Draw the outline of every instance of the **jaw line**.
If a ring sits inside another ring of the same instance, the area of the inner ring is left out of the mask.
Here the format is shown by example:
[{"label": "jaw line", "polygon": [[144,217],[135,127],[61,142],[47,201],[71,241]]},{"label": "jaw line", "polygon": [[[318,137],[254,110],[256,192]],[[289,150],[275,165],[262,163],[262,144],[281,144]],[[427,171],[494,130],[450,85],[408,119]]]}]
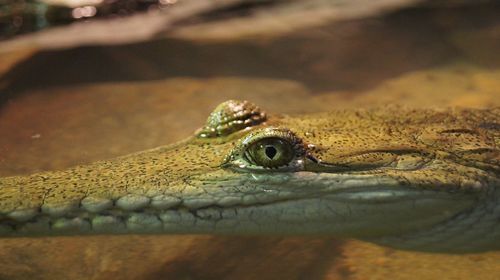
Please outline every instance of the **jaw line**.
[{"label": "jaw line", "polygon": [[382,170],[374,171],[368,172],[364,171],[348,173],[334,173],[302,171],[290,173],[275,173],[271,174],[251,173],[251,177],[256,184],[260,184],[265,192],[267,190],[272,191],[281,185],[280,190],[287,192],[296,192],[304,195],[296,199],[309,198],[321,198],[326,197],[329,199],[347,201],[373,203],[380,203],[396,201],[432,198],[439,199],[454,199],[461,197],[470,196],[470,193],[466,194],[450,192],[445,189],[433,188],[422,186],[416,186],[406,181],[398,180],[389,175],[385,175]]},{"label": "jaw line", "polygon": [[[383,229],[379,223],[390,227],[383,232],[393,230],[398,233],[400,223],[409,219],[414,227],[427,226],[440,222],[469,207],[473,203],[474,197],[466,194],[445,192],[436,190],[427,190],[405,185],[394,178],[378,174],[317,173],[301,171],[292,173],[255,174],[251,173],[244,173],[245,179],[252,189],[258,189],[263,196],[259,199],[228,205],[214,204],[189,210],[197,218],[210,217],[208,213],[220,211],[234,211],[244,215],[251,212],[264,213],[254,222],[267,227],[259,228],[249,228],[242,230],[257,233],[273,232],[273,227],[280,223],[284,229],[277,229],[275,233],[280,233],[289,225],[293,225],[289,232],[302,234],[308,231],[303,229],[304,222],[311,227],[311,233],[328,234],[335,231],[339,236],[362,233],[364,228],[376,227],[376,232]],[[284,211],[299,211],[300,215],[295,218],[292,214],[283,220],[273,220]],[[303,209],[314,209],[310,214],[305,213]],[[299,216],[310,215],[305,219]],[[271,193],[270,198],[265,192]],[[274,196],[278,191],[281,195]],[[354,214],[349,214],[352,210]]]},{"label": "jaw line", "polygon": [[[408,180],[404,174],[414,172],[414,170],[399,170],[375,168],[368,170],[325,172],[306,170],[308,166],[304,166],[298,171],[273,171],[251,170],[232,166],[225,169],[234,175],[231,185],[239,185],[243,188],[248,187],[252,191],[260,193],[258,198],[247,201],[240,206],[254,204],[263,205],[283,201],[306,199],[325,199],[356,203],[389,203],[407,200],[432,199],[438,200],[478,199],[480,192],[463,192],[448,188],[448,185],[438,186],[431,182],[427,183],[422,181],[412,182]],[[281,195],[276,195],[277,191]]]}]

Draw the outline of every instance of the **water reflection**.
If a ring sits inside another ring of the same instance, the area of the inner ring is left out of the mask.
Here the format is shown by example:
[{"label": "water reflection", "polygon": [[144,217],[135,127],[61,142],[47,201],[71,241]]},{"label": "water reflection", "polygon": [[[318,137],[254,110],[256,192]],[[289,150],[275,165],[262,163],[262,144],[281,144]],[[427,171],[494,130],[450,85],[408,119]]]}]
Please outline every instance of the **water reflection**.
[{"label": "water reflection", "polygon": [[[413,9],[383,17],[345,22],[301,32],[282,38],[219,43],[197,43],[171,39],[123,46],[82,48],[60,51],[41,52],[15,66],[0,78],[4,101],[0,110],[0,175],[9,175],[61,168],[158,146],[183,138],[200,126],[214,105],[228,98],[249,99],[272,112],[289,113],[322,111],[334,108],[382,106],[393,103],[415,106],[499,106],[500,71],[498,30],[499,24],[493,8],[489,6],[463,9]],[[101,236],[80,238],[9,239],[0,241],[0,279],[253,279],[364,279],[383,278],[426,279],[438,274],[451,279],[491,279],[500,273],[497,252],[462,256],[403,252],[359,242],[329,238],[176,236]]]}]

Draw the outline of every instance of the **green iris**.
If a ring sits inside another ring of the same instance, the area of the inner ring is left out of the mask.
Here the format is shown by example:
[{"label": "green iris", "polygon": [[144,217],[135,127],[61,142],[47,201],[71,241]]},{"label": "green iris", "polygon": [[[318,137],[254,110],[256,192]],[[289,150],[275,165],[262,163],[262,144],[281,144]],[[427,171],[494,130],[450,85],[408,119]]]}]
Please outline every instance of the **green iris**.
[{"label": "green iris", "polygon": [[279,138],[264,138],[250,145],[247,149],[245,154],[250,161],[257,165],[267,168],[275,168],[287,165],[289,163],[294,159],[295,153],[293,148],[291,144],[287,141],[283,139]]}]

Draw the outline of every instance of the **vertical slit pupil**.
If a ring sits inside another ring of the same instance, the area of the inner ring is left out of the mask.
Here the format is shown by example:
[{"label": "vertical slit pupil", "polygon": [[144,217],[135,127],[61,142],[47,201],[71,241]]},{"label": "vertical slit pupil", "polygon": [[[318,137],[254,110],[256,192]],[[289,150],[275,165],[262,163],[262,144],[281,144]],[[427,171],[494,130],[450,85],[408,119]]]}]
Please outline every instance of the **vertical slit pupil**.
[{"label": "vertical slit pupil", "polygon": [[276,156],[277,152],[277,149],[273,146],[266,146],[265,151],[265,153],[268,158],[272,159]]}]

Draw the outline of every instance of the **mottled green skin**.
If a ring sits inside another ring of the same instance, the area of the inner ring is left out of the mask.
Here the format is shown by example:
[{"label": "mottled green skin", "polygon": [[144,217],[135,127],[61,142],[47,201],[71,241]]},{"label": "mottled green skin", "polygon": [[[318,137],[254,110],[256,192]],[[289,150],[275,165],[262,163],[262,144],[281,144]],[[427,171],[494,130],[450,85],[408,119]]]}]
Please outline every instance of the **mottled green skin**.
[{"label": "mottled green skin", "polygon": [[[120,223],[125,228],[115,232],[152,232],[266,234],[329,234],[366,239],[396,247],[437,251],[453,251],[446,247],[433,249],[420,244],[413,246],[399,241],[403,238],[424,232],[455,219],[464,213],[476,213],[479,208],[488,208],[495,215],[484,231],[498,231],[492,240],[500,235],[498,197],[500,162],[500,109],[476,110],[417,110],[388,108],[371,110],[350,110],[294,116],[259,115],[259,121],[249,123],[248,128],[209,137],[194,136],[179,143],[118,158],[62,171],[45,172],[22,177],[0,178],[0,225],[4,225],[4,236],[63,234],[79,234],[99,232],[113,232],[112,227],[97,231],[92,219],[96,216],[119,217]],[[231,155],[249,134],[261,131],[269,127],[285,129],[294,133],[302,142],[307,153],[315,162],[305,160],[304,165],[295,170],[250,170],[231,165]],[[410,194],[415,212],[408,208],[406,204],[387,204],[370,196],[388,189],[405,192],[409,190],[419,194]],[[88,197],[111,200],[113,204],[104,210],[88,211],[82,205],[82,200]],[[167,207],[154,207],[150,199],[163,194],[178,201]],[[58,232],[56,224],[66,226],[66,220],[76,218],[85,223],[85,227]],[[361,203],[355,198],[336,195],[356,188],[364,191],[371,190]],[[49,229],[39,231],[23,230],[27,223],[39,220],[46,219]],[[122,208],[117,200],[131,194],[148,201],[136,207],[127,201]],[[337,215],[341,206],[349,208],[347,216],[341,213],[342,219],[322,212],[322,201],[330,199],[326,207]],[[473,244],[456,251],[487,250],[499,245],[495,240],[478,247]],[[12,213],[23,209],[33,209],[34,213],[27,220],[12,218]],[[183,213],[172,225],[170,217],[164,218],[165,211]],[[239,226],[221,226],[212,221],[215,214],[218,222],[229,220]],[[398,212],[399,207],[406,207],[392,219],[392,213]],[[417,204],[430,199],[431,203],[421,206]],[[380,226],[380,219],[387,219],[387,224]],[[231,218],[226,218],[227,209],[231,209]],[[144,227],[142,219],[152,222]],[[351,210],[350,204],[357,204]]]}]

